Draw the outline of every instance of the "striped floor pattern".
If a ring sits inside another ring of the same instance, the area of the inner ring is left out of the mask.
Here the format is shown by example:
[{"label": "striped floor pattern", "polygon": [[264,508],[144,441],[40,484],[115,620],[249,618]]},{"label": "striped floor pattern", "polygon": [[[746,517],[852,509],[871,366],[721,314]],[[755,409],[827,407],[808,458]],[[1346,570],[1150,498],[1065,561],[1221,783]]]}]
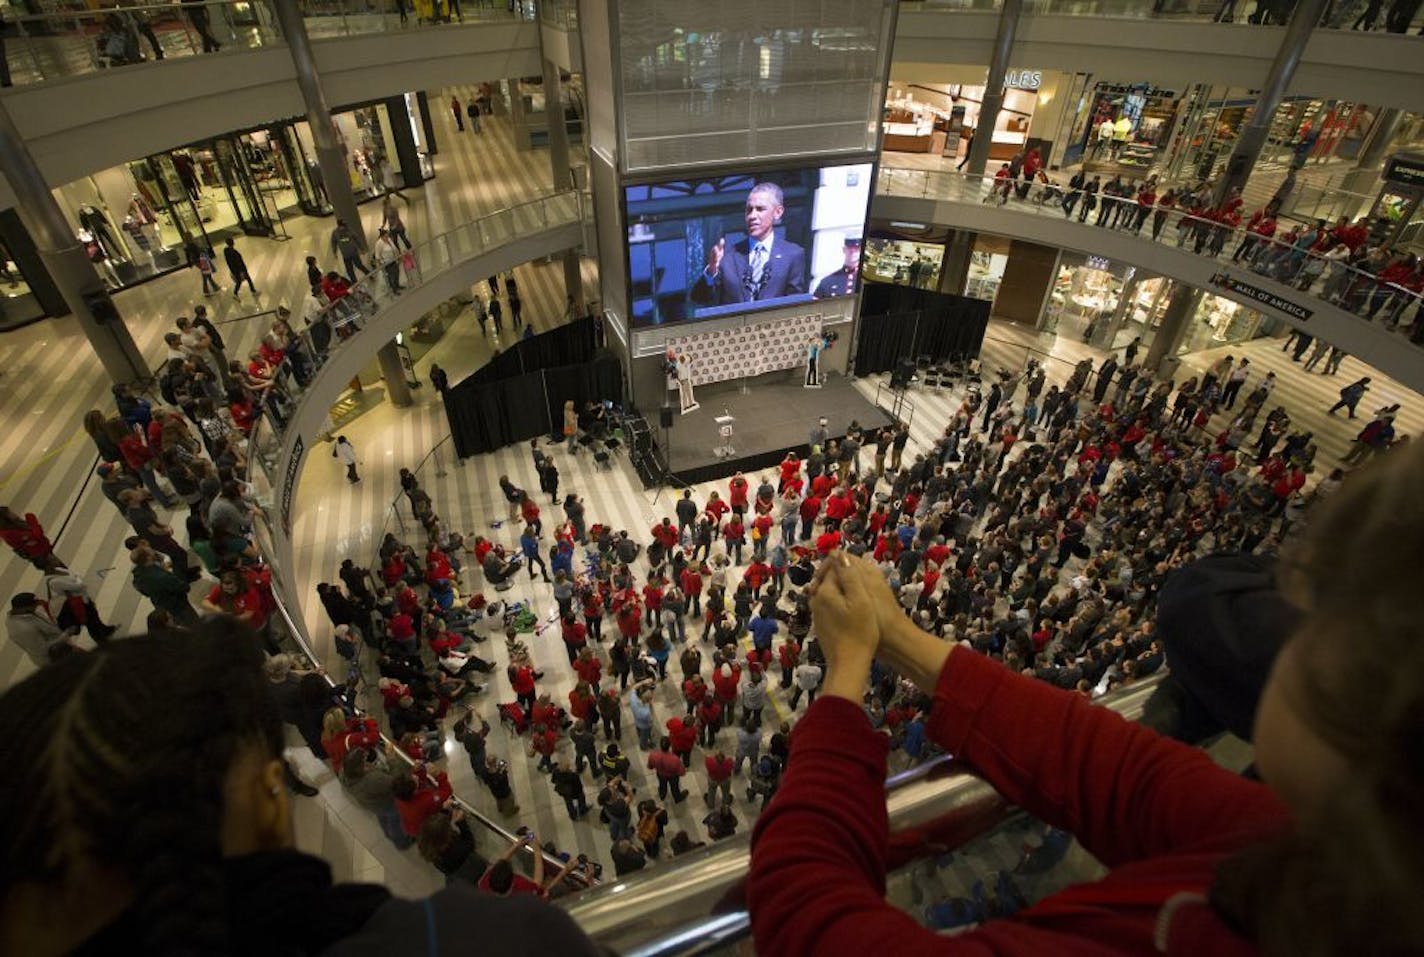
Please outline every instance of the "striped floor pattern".
[{"label": "striped floor pattern", "polygon": [[[57,539],[57,551],[89,579],[98,605],[111,621],[133,628],[148,607],[128,586],[127,559],[120,548],[128,527],[88,480],[95,452],[77,424],[89,407],[110,408],[105,376],[71,320],[53,320],[7,334],[0,342],[0,408],[8,428],[0,439],[0,500],[20,511],[34,511]],[[391,513],[397,467],[414,467],[448,434],[442,413],[427,385],[411,410],[395,410],[384,403],[342,428],[362,455],[365,482],[348,487],[330,456],[313,455],[297,501],[295,580],[303,584],[300,598],[320,656],[329,657],[329,630],[314,599],[314,583],[331,577],[343,556],[369,561],[386,526],[401,530]],[[488,122],[482,135],[456,133],[447,111],[436,111],[438,177],[422,190],[410,191],[411,207],[403,211],[413,238],[427,237],[550,186],[545,156],[513,150],[506,120]],[[368,816],[350,807],[328,771],[294,751],[305,777],[322,786],[322,801],[296,802],[301,845],[330,859],[339,878],[383,879],[400,893],[419,895],[439,882],[413,851],[395,853]],[[496,479],[506,473],[528,489],[537,487],[528,450],[519,446],[457,464],[447,455],[420,470],[439,512],[459,531],[487,532],[502,512]],[[1268,341],[1230,350],[1279,375],[1276,399],[1319,439],[1322,464],[1341,454],[1353,432],[1349,424],[1323,415],[1340,385],[1365,371],[1349,359],[1334,379],[1304,373]],[[669,495],[643,490],[624,459],[610,471],[597,471],[586,458],[557,452],[563,487],[584,495],[591,517],[640,532],[672,509]],[[573,824],[520,745],[495,729],[493,749],[510,759],[523,822],[566,849],[590,852],[607,862],[607,833],[594,821]],[[295,303],[303,281],[301,262],[308,250],[324,254],[330,221],[300,218],[287,223],[293,242],[243,241],[242,245],[267,307],[281,299]],[[161,359],[161,334],[196,301],[197,275],[172,274],[116,297],[145,356]],[[985,365],[1019,366],[1030,348],[1050,356],[1050,381],[1066,380],[1072,361],[1101,353],[1074,341],[1047,339],[996,320],[984,348]],[[417,365],[421,376],[437,361],[456,379],[481,365],[499,342],[482,337],[467,311]],[[562,315],[562,271],[557,264],[528,264],[517,271],[527,316],[539,330]],[[929,392],[915,388],[912,448],[927,447],[962,398],[958,391]],[[221,296],[207,301],[230,344],[229,353],[241,356],[265,327],[266,319],[241,320],[254,307]],[[532,654],[547,674],[542,686],[562,697],[571,687],[571,674],[555,633],[531,639]],[[1413,393],[1376,375],[1375,405],[1392,398],[1405,403],[1400,432],[1418,432],[1424,421]],[[37,587],[38,575],[15,559],[0,565],[0,596]],[[485,809],[490,803],[459,753],[450,770],[460,794]],[[7,687],[31,668],[9,642],[0,642],[0,681]],[[672,811],[674,826],[701,837],[702,802],[696,797]],[[481,700],[487,713],[512,694],[499,670]],[[543,610],[553,605],[548,587],[537,583],[515,589]],[[660,722],[681,708],[671,684],[658,694]],[[363,211],[364,225],[373,231],[379,209],[369,204]],[[1199,368],[1215,358],[1209,353],[1188,357],[1186,365]],[[777,689],[768,718],[787,710]],[[595,267],[585,262],[586,287],[594,289]],[[634,773],[643,794],[653,791],[641,771]],[[502,666],[502,647],[487,651]],[[873,398],[875,380],[859,384]],[[624,744],[636,749],[630,728]],[[464,101],[471,88],[453,90]]]}]

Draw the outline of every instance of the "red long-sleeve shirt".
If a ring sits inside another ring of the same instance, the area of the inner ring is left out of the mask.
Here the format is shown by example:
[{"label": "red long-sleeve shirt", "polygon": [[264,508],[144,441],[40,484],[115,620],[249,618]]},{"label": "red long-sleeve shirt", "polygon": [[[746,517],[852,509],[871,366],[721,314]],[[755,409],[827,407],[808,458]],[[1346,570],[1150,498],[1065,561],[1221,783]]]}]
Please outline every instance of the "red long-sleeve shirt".
[{"label": "red long-sleeve shirt", "polygon": [[976,769],[1010,802],[1054,826],[1068,829],[1112,871],[1104,880],[1067,889],[1008,919],[994,920],[969,933],[942,938],[884,901],[889,841],[884,789],[887,744],[856,704],[837,698],[821,698],[794,729],[791,760],[777,795],[755,826],[748,893],[758,954],[889,954],[1004,955],[1157,953],[1153,934],[1162,933],[1167,954],[1249,954],[1255,949],[1223,924],[1202,898],[1222,857],[1289,826],[1285,808],[1268,789],[1218,768],[1203,752],[1159,737],[1078,696],[1020,676],[967,649],[955,648],[938,679],[929,737]]},{"label": "red long-sleeve shirt", "polygon": [[404,833],[411,837],[417,837],[425,820],[451,798],[453,792],[446,773],[440,772],[432,782],[424,773],[417,776],[418,790],[410,800],[395,799],[395,804],[400,817]]}]

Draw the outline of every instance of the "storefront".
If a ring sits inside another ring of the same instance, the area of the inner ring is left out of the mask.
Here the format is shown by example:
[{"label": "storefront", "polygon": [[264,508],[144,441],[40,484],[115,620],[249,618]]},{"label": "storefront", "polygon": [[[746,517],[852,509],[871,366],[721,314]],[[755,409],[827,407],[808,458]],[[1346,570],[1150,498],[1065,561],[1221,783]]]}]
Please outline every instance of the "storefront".
[{"label": "storefront", "polygon": [[992,302],[996,300],[1008,264],[1012,241],[1005,237],[977,233],[974,240],[965,292],[966,296]]},{"label": "storefront", "polygon": [[923,242],[904,239],[882,238],[872,236],[867,238],[862,261],[862,271],[866,279],[928,289],[937,289],[944,251],[943,243]]},{"label": "storefront", "polygon": [[1200,298],[1195,312],[1177,348],[1177,353],[1181,355],[1243,342],[1273,333],[1276,321],[1264,316],[1259,312],[1236,301],[1205,293]]},{"label": "storefront", "polygon": [[1157,87],[1149,83],[1124,84],[1092,80],[1091,75],[1076,76],[1076,110],[1064,155],[1065,166],[1082,161],[1086,169],[1112,175],[1142,177],[1158,163],[1171,138],[1178,117],[1179,95],[1176,90]]},{"label": "storefront", "polygon": [[[93,264],[110,289],[123,289],[190,264],[202,248],[218,250],[229,235],[285,238],[285,219],[299,215],[325,216],[332,212],[307,121],[295,120],[224,135],[94,173],[52,191]],[[406,94],[336,113],[333,117],[348,159],[348,175],[358,203],[376,200],[385,193],[388,182],[399,188],[415,185],[435,176],[415,94]]]},{"label": "storefront", "polygon": [[[969,131],[977,129],[984,89],[983,85],[899,83],[892,82],[889,86],[883,117],[884,149],[893,152],[930,153],[950,158],[963,158],[969,147]],[[1039,99],[1038,90],[1044,82],[1043,73],[1036,71],[1013,71],[992,136],[991,160],[1005,161],[1026,148]],[[1039,147],[1047,155],[1047,143]],[[982,67],[976,70],[982,77]]]}]

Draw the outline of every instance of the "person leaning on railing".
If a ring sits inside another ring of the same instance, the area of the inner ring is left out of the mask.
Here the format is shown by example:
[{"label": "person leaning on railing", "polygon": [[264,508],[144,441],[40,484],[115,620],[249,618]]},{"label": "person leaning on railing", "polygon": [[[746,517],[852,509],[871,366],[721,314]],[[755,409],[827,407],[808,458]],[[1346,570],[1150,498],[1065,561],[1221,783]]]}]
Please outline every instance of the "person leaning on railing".
[{"label": "person leaning on railing", "polygon": [[327,862],[294,849],[290,796],[284,781],[282,725],[256,645],[231,619],[203,623],[184,635],[130,637],[90,653],[71,653],[0,696],[0,728],[9,758],[0,790],[0,953],[41,957],[71,953],[178,954],[525,954],[592,955],[599,952],[563,911],[532,897],[501,899],[462,882],[421,900],[402,900],[377,884],[334,884]]},{"label": "person leaning on railing", "polygon": [[[1424,897],[1424,830],[1418,810],[1424,791],[1424,630],[1417,571],[1424,561],[1424,448],[1410,445],[1353,475],[1310,518],[1310,526],[1281,564],[1281,591],[1303,610],[1302,622],[1278,656],[1255,714],[1255,758],[1265,785],[1226,772],[1199,750],[1164,739],[1072,694],[1016,674],[962,645],[948,644],[916,629],[898,608],[882,575],[865,560],[835,554],[818,572],[811,605],[829,668],[821,698],[796,727],[787,774],[754,833],[748,896],[757,954],[1275,954],[1417,954],[1422,949],[1417,910]],[[1008,802],[1074,835],[1112,871],[1100,882],[1067,889],[1006,919],[992,920],[961,936],[939,937],[884,901],[888,851],[885,797],[886,745],[859,707],[867,671],[876,656],[935,697],[929,736],[985,778]]]}]

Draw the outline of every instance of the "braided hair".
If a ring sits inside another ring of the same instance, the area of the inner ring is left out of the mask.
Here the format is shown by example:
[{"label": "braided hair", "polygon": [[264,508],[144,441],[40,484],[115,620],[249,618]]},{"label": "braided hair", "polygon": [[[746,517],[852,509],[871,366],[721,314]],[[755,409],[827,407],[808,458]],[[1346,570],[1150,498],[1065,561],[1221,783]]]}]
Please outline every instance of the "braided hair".
[{"label": "braided hair", "polygon": [[261,654],[250,633],[233,621],[216,620],[190,634],[141,636],[108,644],[93,653],[70,655],[21,682],[0,698],[0,734],[11,754],[0,792],[0,896],[20,883],[44,883],[60,889],[90,865],[110,868],[127,877],[136,892],[130,915],[149,954],[222,954],[229,949],[220,839],[226,775],[239,755],[256,747],[275,758],[281,751],[281,722],[261,669]]}]

